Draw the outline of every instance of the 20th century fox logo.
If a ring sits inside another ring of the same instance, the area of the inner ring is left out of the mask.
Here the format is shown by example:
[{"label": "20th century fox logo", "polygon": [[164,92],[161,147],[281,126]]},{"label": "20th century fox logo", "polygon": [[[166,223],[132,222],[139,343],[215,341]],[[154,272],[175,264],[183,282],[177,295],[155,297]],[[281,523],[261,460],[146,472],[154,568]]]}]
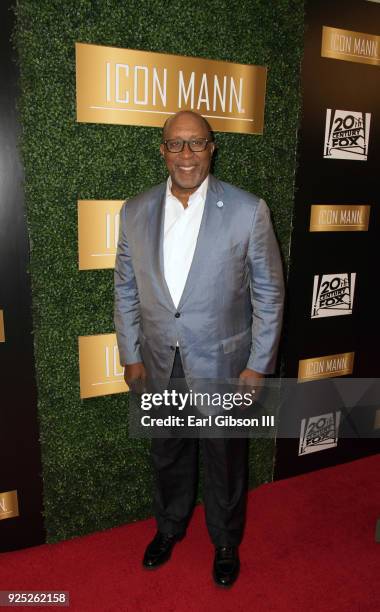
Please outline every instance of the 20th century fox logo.
[{"label": "20th century fox logo", "polygon": [[314,276],[313,296],[312,303],[311,318],[317,318],[328,317],[352,314],[355,287],[356,273],[341,273],[339,274],[326,274]]},{"label": "20th century fox logo", "polygon": [[369,113],[331,109],[327,109],[326,114],[324,154],[324,159],[346,159],[367,161],[371,114]]},{"label": "20th century fox logo", "polygon": [[299,444],[299,456],[308,454],[336,447],[338,443],[338,434],[341,415],[341,411],[325,414],[302,419]]}]

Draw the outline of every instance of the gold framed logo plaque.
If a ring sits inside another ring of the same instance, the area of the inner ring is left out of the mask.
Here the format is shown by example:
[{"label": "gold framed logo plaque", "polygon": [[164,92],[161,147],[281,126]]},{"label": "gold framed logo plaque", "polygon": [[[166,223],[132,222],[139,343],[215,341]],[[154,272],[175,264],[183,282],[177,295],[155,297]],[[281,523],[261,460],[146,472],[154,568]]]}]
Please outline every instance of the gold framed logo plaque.
[{"label": "gold framed logo plaque", "polygon": [[364,33],[325,26],[323,26],[321,55],[322,57],[372,65],[380,66],[380,36]]},{"label": "gold framed logo plaque", "polygon": [[253,134],[263,134],[267,67],[247,65],[207,59],[80,43],[76,43],[76,67],[77,121],[82,122],[162,127],[166,119],[180,110],[192,110],[201,114],[208,120],[213,130]]},{"label": "gold framed logo plaque", "polygon": [[19,510],[18,501],[17,490],[11,490],[13,491],[4,492],[0,493],[0,520],[12,518],[19,516]]},{"label": "gold framed logo plaque", "polygon": [[354,361],[354,352],[345,353],[305,359],[299,361],[298,378],[298,382],[303,382],[347,375],[352,374]]},{"label": "gold framed logo plaque", "polygon": [[78,240],[79,270],[114,268],[118,240],[119,230],[120,209],[123,203],[123,200],[78,200]]},{"label": "gold framed logo plaque", "polygon": [[99,335],[82,336],[78,337],[79,349],[80,387],[80,395],[81,399],[112,394],[121,393],[128,391],[128,387],[124,381],[123,370],[120,364],[119,355],[116,338],[116,334],[103,334]]},{"label": "gold framed logo plaque", "polygon": [[311,208],[310,225],[309,232],[356,231],[368,231],[370,212],[370,205],[342,204],[313,204]]},{"label": "gold framed logo plaque", "polygon": [[3,311],[4,310],[0,309],[0,343],[6,342],[5,341],[5,335],[4,320],[4,316]]}]

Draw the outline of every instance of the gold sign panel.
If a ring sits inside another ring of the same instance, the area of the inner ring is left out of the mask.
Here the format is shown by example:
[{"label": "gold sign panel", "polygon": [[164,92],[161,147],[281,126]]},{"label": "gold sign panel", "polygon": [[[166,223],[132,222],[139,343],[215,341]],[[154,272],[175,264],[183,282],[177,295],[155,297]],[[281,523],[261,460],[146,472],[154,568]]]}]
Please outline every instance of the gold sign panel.
[{"label": "gold sign panel", "polygon": [[327,204],[329,205],[311,205],[310,232],[345,231],[368,231],[370,212],[370,205]]},{"label": "gold sign panel", "polygon": [[324,26],[322,36],[322,43],[321,56],[323,57],[374,65],[380,65],[380,36]]},{"label": "gold sign panel", "polygon": [[262,134],[263,130],[267,67],[247,65],[191,57],[76,43],[76,67],[77,121],[82,122],[162,127],[166,119],[180,110],[192,110],[201,114],[208,120],[213,130],[217,131]]},{"label": "gold sign panel", "polygon": [[17,492],[16,490],[0,493],[0,520],[11,518],[19,516],[19,512]]},{"label": "gold sign panel", "polygon": [[3,310],[0,309],[0,342],[5,342],[5,336],[4,321]]},{"label": "gold sign panel", "polygon": [[99,335],[83,336],[79,337],[80,395],[81,399],[125,392],[129,389],[124,380],[123,373],[123,369],[120,364],[119,355],[116,338],[116,334],[103,334]]},{"label": "gold sign panel", "polygon": [[302,382],[347,375],[352,374],[354,359],[354,352],[348,352],[350,353],[345,353],[305,359],[299,361],[298,377],[298,381]]},{"label": "gold sign panel", "polygon": [[123,200],[78,200],[78,235],[79,269],[82,270],[114,268],[118,239],[120,210]]}]

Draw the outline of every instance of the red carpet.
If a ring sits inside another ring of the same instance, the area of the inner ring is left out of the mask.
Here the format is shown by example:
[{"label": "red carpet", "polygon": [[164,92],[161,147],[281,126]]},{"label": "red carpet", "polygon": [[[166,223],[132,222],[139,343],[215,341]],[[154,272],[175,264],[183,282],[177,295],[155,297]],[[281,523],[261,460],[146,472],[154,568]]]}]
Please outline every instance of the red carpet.
[{"label": "red carpet", "polygon": [[69,610],[122,611],[208,612],[221,611],[269,612],[274,611],[363,612],[380,610],[380,544],[376,544],[374,538],[376,520],[380,515],[380,454],[351,463],[263,486],[250,494],[246,534],[241,549],[241,576],[232,590],[227,591],[214,586],[211,577],[213,550],[205,528],[203,508],[197,508],[185,539],[175,547],[171,561],[156,571],[143,571],[140,562],[145,546],[155,531],[153,519],[61,543],[0,555],[0,590],[65,590],[70,592],[71,604]]}]

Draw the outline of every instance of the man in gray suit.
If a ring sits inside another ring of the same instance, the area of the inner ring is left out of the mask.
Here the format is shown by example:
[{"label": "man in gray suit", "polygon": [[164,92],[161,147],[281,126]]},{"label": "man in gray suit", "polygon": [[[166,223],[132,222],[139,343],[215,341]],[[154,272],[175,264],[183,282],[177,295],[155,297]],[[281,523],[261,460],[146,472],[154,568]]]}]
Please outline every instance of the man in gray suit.
[{"label": "man in gray suit", "polygon": [[[166,121],[160,150],[169,171],[169,180],[128,201],[121,209],[120,233],[115,270],[115,322],[121,363],[125,368],[125,381],[132,387],[148,377],[169,384],[171,379],[184,379],[190,389],[201,379],[237,379],[250,384],[274,371],[282,320],[283,294],[282,265],[267,206],[262,199],[216,179],[209,172],[215,145],[212,133],[206,120],[196,113],[183,110]],[[201,440],[205,479],[204,496],[207,527],[215,548],[213,571],[214,581],[221,586],[231,586],[238,576],[240,567],[238,549],[242,537],[245,517],[247,465],[247,440],[211,438]],[[183,537],[194,504],[197,479],[198,439],[152,439],[152,459],[155,476],[154,506],[158,530],[145,552],[143,566],[154,569],[169,559],[175,543]]]}]

